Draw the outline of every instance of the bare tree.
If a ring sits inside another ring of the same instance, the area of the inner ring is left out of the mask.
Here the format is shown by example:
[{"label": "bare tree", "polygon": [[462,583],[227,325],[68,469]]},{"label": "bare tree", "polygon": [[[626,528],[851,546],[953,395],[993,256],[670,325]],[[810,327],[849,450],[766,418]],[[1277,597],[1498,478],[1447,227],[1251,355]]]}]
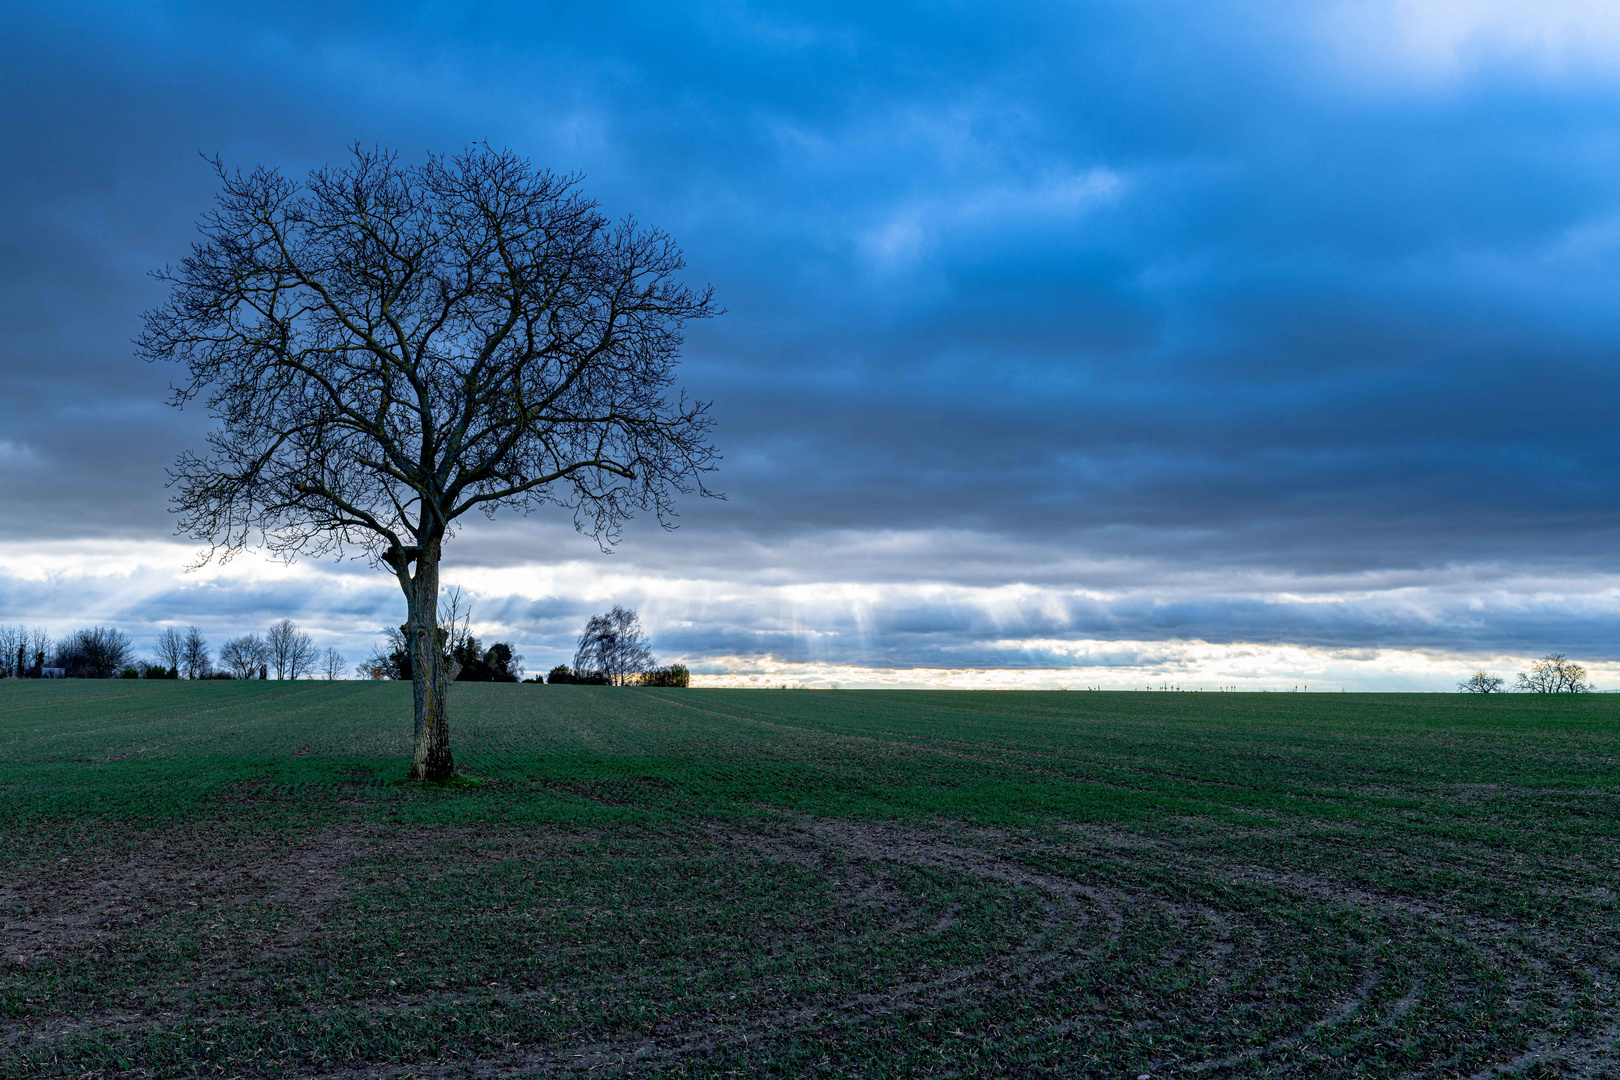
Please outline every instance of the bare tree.
[{"label": "bare tree", "polygon": [[[459,589],[450,589],[441,599],[435,632],[440,641],[448,680],[454,681],[459,677],[461,664],[455,659],[456,652],[463,648],[470,638],[470,603],[463,598]],[[366,678],[414,681],[414,662],[408,626],[383,628],[384,642],[374,647],[370,656],[361,666]]]},{"label": "bare tree", "polygon": [[184,670],[186,678],[193,680],[206,677],[211,670],[212,658],[205,638],[198,627],[190,626],[184,636],[180,666]]},{"label": "bare tree", "polygon": [[439,602],[438,619],[445,658],[447,679],[452,682],[458,679],[462,665],[457,657],[463,654],[471,637],[470,622],[473,605],[458,585],[445,590]]},{"label": "bare tree", "polygon": [[297,679],[313,672],[317,661],[317,651],[309,634],[302,631],[290,619],[283,619],[272,625],[266,635],[266,642],[269,665],[274,669],[276,679]]},{"label": "bare tree", "polygon": [[587,679],[596,675],[606,676],[603,652],[612,649],[612,645],[604,640],[611,634],[611,623],[606,615],[593,615],[588,620],[578,642],[572,666],[574,679]]},{"label": "bare tree", "polygon": [[1474,673],[1467,679],[1458,683],[1458,690],[1462,692],[1484,694],[1501,692],[1504,685],[1504,679],[1494,674],[1479,670]]},{"label": "bare tree", "polygon": [[34,677],[39,677],[47,654],[52,650],[53,644],[48,634],[42,628],[34,628],[29,631],[29,638],[24,653],[28,668],[28,674]]},{"label": "bare tree", "polygon": [[186,363],[190,379],[173,396],[177,406],[203,394],[218,424],[206,456],[182,455],[175,476],[182,529],[211,545],[203,557],[227,557],[258,539],[281,556],[359,553],[394,574],[405,596],[415,692],[414,777],[442,781],[454,775],[446,710],[447,675],[437,621],[442,546],[464,514],[555,505],[572,510],[578,527],[610,546],[634,510],[652,511],[668,526],[675,494],[698,488],[716,460],[705,403],[670,398],[685,322],[717,314],[710,295],[678,283],[683,254],[668,236],[628,220],[613,226],[577,188],[577,178],[539,171],[512,153],[481,147],[414,166],[356,146],[347,165],[316,170],[302,184],[263,166],[244,176],[214,162],[223,191],[188,259],[155,275],[172,287],[166,305],[149,313],[137,347],[144,357]]},{"label": "bare tree", "polygon": [[334,681],[342,677],[347,668],[346,658],[334,647],[329,647],[321,657],[322,671],[326,680]]},{"label": "bare tree", "polygon": [[395,674],[387,656],[379,648],[374,648],[372,654],[355,668],[360,678],[368,680],[390,680],[395,678]]},{"label": "bare tree", "polygon": [[294,680],[316,675],[320,661],[320,654],[309,635],[300,631],[291,656],[288,671],[288,678]]},{"label": "bare tree", "polygon": [[283,619],[271,625],[265,636],[267,652],[267,662],[274,672],[274,677],[278,680],[285,679],[294,638],[298,631],[296,625],[289,619]]},{"label": "bare tree", "polygon": [[406,632],[408,627],[383,628],[384,642],[373,647],[371,655],[361,666],[366,669],[366,677],[374,679],[413,680],[410,643]]},{"label": "bare tree", "polygon": [[237,679],[254,679],[269,659],[269,646],[256,634],[251,633],[226,642],[220,649],[220,661]]},{"label": "bare tree", "polygon": [[1569,660],[1565,654],[1549,654],[1531,663],[1530,671],[1518,673],[1515,689],[1523,692],[1544,693],[1586,693],[1594,690],[1584,666]]},{"label": "bare tree", "polygon": [[54,666],[61,667],[68,676],[78,678],[111,678],[119,673],[133,661],[133,649],[127,634],[112,628],[96,627],[75,631],[56,644]]},{"label": "bare tree", "polygon": [[15,677],[19,665],[17,661],[20,653],[18,646],[18,636],[27,632],[23,626],[0,625],[0,677]]},{"label": "bare tree", "polygon": [[28,627],[20,625],[0,625],[0,676],[18,678],[24,677],[28,666],[27,659],[32,633]]},{"label": "bare tree", "polygon": [[607,613],[590,617],[578,643],[574,666],[579,675],[603,675],[614,685],[625,685],[630,675],[642,673],[653,666],[650,647],[636,612],[616,605]]},{"label": "bare tree", "polygon": [[186,653],[186,639],[175,627],[167,627],[158,636],[154,645],[154,654],[160,663],[172,673],[179,673],[184,666]]}]

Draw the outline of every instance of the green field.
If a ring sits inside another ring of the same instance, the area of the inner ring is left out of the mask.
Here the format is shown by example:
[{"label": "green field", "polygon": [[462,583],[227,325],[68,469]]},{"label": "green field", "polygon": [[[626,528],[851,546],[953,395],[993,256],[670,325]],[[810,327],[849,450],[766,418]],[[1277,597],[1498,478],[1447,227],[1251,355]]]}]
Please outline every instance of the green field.
[{"label": "green field", "polygon": [[477,783],[435,791],[402,785],[410,733],[408,684],[0,682],[0,1075],[606,1076],[1527,1077],[1619,1075],[1620,697],[658,690],[457,683],[451,701],[458,766]]}]

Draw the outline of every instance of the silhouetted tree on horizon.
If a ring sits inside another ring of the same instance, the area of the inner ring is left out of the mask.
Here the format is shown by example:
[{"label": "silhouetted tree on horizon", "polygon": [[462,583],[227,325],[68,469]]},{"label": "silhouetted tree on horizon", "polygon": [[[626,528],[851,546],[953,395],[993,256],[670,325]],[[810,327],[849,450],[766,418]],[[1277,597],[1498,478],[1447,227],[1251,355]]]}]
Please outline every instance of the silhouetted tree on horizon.
[{"label": "silhouetted tree on horizon", "polygon": [[1504,678],[1482,670],[1478,670],[1469,677],[1458,684],[1458,690],[1467,693],[1487,694],[1501,692],[1504,685]]},{"label": "silhouetted tree on horizon", "polygon": [[128,636],[121,631],[106,626],[77,630],[57,642],[54,652],[53,666],[61,668],[69,678],[109,678],[120,673],[134,658],[133,648]]},{"label": "silhouetted tree on horizon", "polygon": [[653,663],[649,644],[635,610],[616,605],[608,612],[590,617],[579,641],[574,662],[575,678],[602,675],[613,685],[624,685],[629,676],[646,671]]},{"label": "silhouetted tree on horizon", "polygon": [[301,630],[289,619],[282,619],[272,625],[266,635],[267,663],[274,669],[276,680],[289,679],[294,680],[314,672],[318,654],[309,634]]},{"label": "silhouetted tree on horizon", "polygon": [[158,636],[154,644],[154,653],[160,663],[170,671],[178,674],[184,667],[185,659],[185,637],[176,627],[167,627]]},{"label": "silhouetted tree on horizon", "polygon": [[255,679],[263,666],[269,661],[270,647],[256,634],[251,633],[226,642],[220,649],[220,661],[236,679]]},{"label": "silhouetted tree on horizon", "polygon": [[32,628],[19,624],[15,625],[0,625],[0,674],[17,678],[29,677],[33,672],[37,655],[53,648],[49,635],[42,628]]},{"label": "silhouetted tree on horizon", "polygon": [[683,254],[668,236],[628,219],[613,225],[577,189],[577,178],[537,170],[513,153],[482,147],[404,167],[393,154],[355,148],[348,164],[315,170],[301,183],[262,166],[245,175],[214,164],[223,189],[189,257],[155,275],[172,288],[167,303],[147,314],[140,355],[185,363],[189,379],[173,393],[176,406],[202,396],[218,423],[206,455],[183,454],[174,474],[182,529],[223,559],[257,540],[283,556],[360,553],[394,574],[405,596],[415,691],[414,777],[442,781],[454,774],[446,707],[447,675],[436,617],[443,546],[464,514],[555,505],[573,510],[577,526],[608,546],[635,509],[653,512],[667,525],[675,494],[698,488],[716,460],[705,403],[669,399],[686,321],[717,314],[710,295],[678,283]]},{"label": "silhouetted tree on horizon", "polygon": [[1565,654],[1548,654],[1532,662],[1529,671],[1519,673],[1516,680],[1515,689],[1523,692],[1542,693],[1588,693],[1593,689],[1584,666],[1569,660]]},{"label": "silhouetted tree on horizon", "polygon": [[198,627],[190,626],[183,638],[180,664],[188,681],[206,678],[210,672],[212,660],[206,639]]}]

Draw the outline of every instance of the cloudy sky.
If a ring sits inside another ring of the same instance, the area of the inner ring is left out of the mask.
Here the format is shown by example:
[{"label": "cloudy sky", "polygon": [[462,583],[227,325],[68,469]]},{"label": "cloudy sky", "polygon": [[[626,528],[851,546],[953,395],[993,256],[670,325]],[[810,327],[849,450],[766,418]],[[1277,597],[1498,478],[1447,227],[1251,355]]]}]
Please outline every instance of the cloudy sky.
[{"label": "cloudy sky", "polygon": [[256,554],[187,574],[195,544],[174,537],[164,467],[202,439],[209,417],[164,404],[174,372],[136,360],[129,341],[163,293],[145,272],[183,255],[216,188],[201,153],[302,174],[359,141],[418,157],[488,140],[558,171],[578,171],[611,216],[629,213],[672,232],[729,314],[690,330],[682,383],[715,406],[726,500],[688,500],[676,533],[635,526],[611,556],[547,515],[473,522],[447,546],[446,578],[472,593],[480,636],[515,641],[532,671],[566,659],[585,616],[616,602],[639,606],[661,656],[740,681],[857,685],[1124,686],[1155,684],[1443,689],[1480,663],[1504,671],[1550,649],[1590,661],[1602,687],[1620,687],[1620,302],[1620,7],[1610,0],[1430,0],[853,4],[34,4],[12,0],[0,44],[0,619],[50,628],[115,623],[144,645],[162,625],[198,624],[216,641],[289,615],[357,661],[404,609],[396,584],[365,564],[273,563]]}]

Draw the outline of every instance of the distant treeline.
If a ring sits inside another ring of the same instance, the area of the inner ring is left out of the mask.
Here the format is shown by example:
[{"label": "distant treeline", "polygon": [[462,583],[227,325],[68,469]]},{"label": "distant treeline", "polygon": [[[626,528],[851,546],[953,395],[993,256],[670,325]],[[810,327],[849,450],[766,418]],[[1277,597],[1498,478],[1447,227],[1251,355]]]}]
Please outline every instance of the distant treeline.
[{"label": "distant treeline", "polygon": [[[152,660],[137,657],[128,634],[110,627],[86,627],[55,640],[43,630],[19,625],[0,625],[0,678],[293,679],[320,677],[333,681],[345,675],[346,659],[333,647],[320,652],[310,636],[289,619],[281,619],[262,635],[251,633],[224,641],[216,656],[203,632],[197,626],[164,628],[154,643]],[[571,665],[558,664],[545,676],[523,677],[523,659],[508,641],[485,646],[469,630],[471,610],[458,590],[451,590],[441,608],[440,643],[449,677],[455,681],[514,682],[590,685],[689,687],[691,673],[683,664],[656,665],[636,611],[617,606],[588,620]],[[356,669],[362,678],[410,681],[414,673],[404,627],[385,631],[385,641]]]},{"label": "distant treeline", "polygon": [[218,664],[206,638],[199,627],[165,628],[155,641],[153,661],[138,658],[128,635],[118,629],[99,627],[78,630],[56,640],[40,629],[17,625],[0,627],[0,676],[9,678],[258,679],[340,678],[346,670],[346,659],[334,648],[319,652],[309,635],[285,618],[272,625],[262,638],[256,632],[229,640],[219,649]]},{"label": "distant treeline", "polygon": [[[514,652],[511,643],[497,642],[486,648],[470,633],[456,634],[453,627],[440,626],[439,630],[441,649],[452,681],[517,682],[521,680],[523,658]],[[414,673],[414,665],[403,627],[386,631],[385,641],[359,669],[363,678],[410,681]]]},{"label": "distant treeline", "polygon": [[1479,694],[1499,693],[1507,689],[1519,692],[1546,694],[1570,693],[1581,694],[1594,692],[1596,688],[1590,679],[1586,668],[1561,653],[1550,653],[1532,662],[1528,671],[1518,673],[1512,686],[1507,688],[1504,677],[1480,669],[1458,684],[1458,691]]},{"label": "distant treeline", "polygon": [[[679,663],[626,674],[616,680],[605,671],[559,664],[545,676],[537,675],[522,679],[522,657],[514,653],[510,643],[496,642],[485,649],[476,637],[469,634],[446,652],[446,666],[453,681],[513,682],[588,685],[689,686],[691,673]],[[362,676],[374,679],[409,681],[413,675],[413,663],[402,631],[390,630],[386,635],[386,646],[377,650],[360,668]]]},{"label": "distant treeline", "polygon": [[[618,685],[669,687],[688,687],[690,683],[690,672],[683,664],[676,663],[663,667],[656,667],[644,672],[633,673]],[[598,671],[579,671],[566,665],[556,665],[548,674],[545,681],[552,684],[611,685],[612,681],[608,674]],[[533,681],[540,681],[538,676]]]},{"label": "distant treeline", "polygon": [[[558,664],[546,676],[523,677],[522,659],[508,642],[495,642],[486,648],[470,630],[471,607],[459,589],[448,590],[440,604],[436,633],[450,680],[595,685],[687,687],[690,683],[690,672],[680,663],[657,667],[652,658],[650,645],[634,610],[616,606],[607,613],[590,617],[582,633],[572,665]],[[358,668],[363,678],[409,681],[415,670],[405,626],[385,631],[384,640]]]},{"label": "distant treeline", "polygon": [[133,663],[133,647],[127,635],[115,629],[100,627],[77,630],[60,639],[53,639],[41,629],[17,626],[0,626],[0,666],[5,677],[18,678],[62,677],[83,678],[106,678],[118,675]]}]

